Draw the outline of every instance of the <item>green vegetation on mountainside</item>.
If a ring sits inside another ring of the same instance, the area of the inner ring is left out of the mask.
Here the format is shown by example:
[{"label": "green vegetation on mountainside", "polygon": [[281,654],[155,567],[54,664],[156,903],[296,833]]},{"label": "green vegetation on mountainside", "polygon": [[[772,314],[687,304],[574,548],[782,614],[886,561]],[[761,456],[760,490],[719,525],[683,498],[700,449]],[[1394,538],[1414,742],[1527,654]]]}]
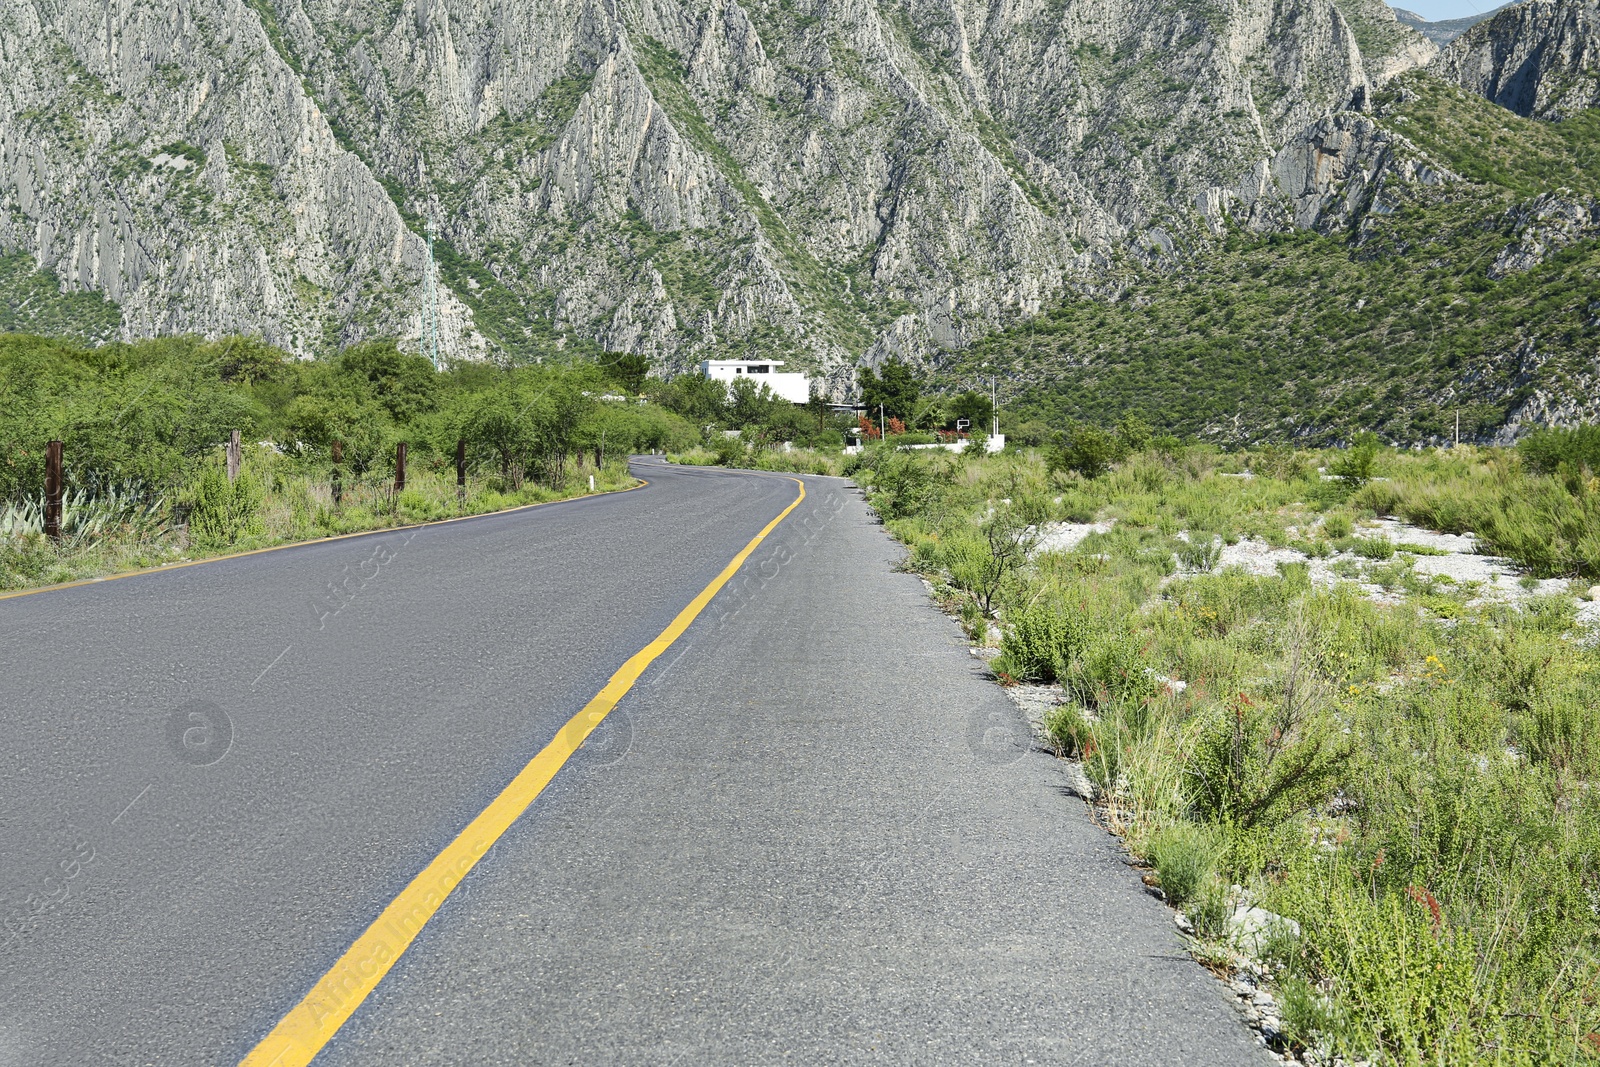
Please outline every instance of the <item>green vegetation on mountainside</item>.
[{"label": "green vegetation on mountainside", "polygon": [[1458,187],[1415,187],[1393,213],[1368,215],[1356,231],[1324,236],[1309,232],[1261,237],[1232,232],[1217,251],[1168,274],[1149,274],[1116,303],[1097,298],[1074,299],[955,356],[939,377],[944,385],[969,381],[989,364],[1019,383],[1012,414],[1045,427],[1137,410],[1159,428],[1229,442],[1269,439],[1336,440],[1370,428],[1397,442],[1440,441],[1451,436],[1459,412],[1463,436],[1489,436],[1536,390],[1581,391],[1600,341],[1600,242],[1586,239],[1554,253],[1528,272],[1489,277],[1495,259],[1515,238],[1512,208],[1540,192],[1564,187],[1579,197],[1600,193],[1600,112],[1555,126],[1524,119],[1418,74],[1398,81],[1380,104],[1380,120],[1476,183],[1465,193]]},{"label": "green vegetation on mountainside", "polygon": [[833,340],[851,352],[861,352],[871,340],[856,311],[845,302],[845,279],[824,267],[799,238],[795,236],[729,150],[716,139],[684,81],[682,58],[651,37],[641,35],[635,58],[655,100],[663,107],[679,131],[714,163],[759,221],[763,232],[780,255],[786,281],[797,291],[797,295],[818,315]]},{"label": "green vegetation on mountainside", "polygon": [[23,332],[43,334],[96,344],[114,337],[121,323],[121,314],[118,305],[97,292],[62,292],[58,277],[52,272],[38,270],[31,256],[24,253],[0,254],[0,332]]}]

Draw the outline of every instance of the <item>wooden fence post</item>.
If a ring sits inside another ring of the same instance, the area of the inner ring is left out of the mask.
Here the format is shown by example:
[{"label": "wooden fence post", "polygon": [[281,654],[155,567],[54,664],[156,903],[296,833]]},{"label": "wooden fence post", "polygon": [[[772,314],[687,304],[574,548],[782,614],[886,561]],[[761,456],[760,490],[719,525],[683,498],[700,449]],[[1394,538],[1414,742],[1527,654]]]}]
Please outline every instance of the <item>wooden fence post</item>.
[{"label": "wooden fence post", "polygon": [[464,501],[466,493],[466,443],[464,438],[458,438],[456,449],[456,476],[458,501]]},{"label": "wooden fence post", "polygon": [[342,441],[336,440],[331,443],[332,466],[332,482],[331,489],[332,501],[335,507],[340,506],[342,501],[342,478],[341,465],[343,461],[343,448]]},{"label": "wooden fence post", "polygon": [[46,451],[44,529],[45,535],[56,542],[62,539],[63,460],[61,440],[48,442]]},{"label": "wooden fence post", "polygon": [[230,485],[238,479],[242,463],[242,453],[241,432],[235,428],[231,432],[226,453],[227,475]]},{"label": "wooden fence post", "polygon": [[396,446],[395,474],[394,491],[398,493],[404,490],[406,481],[406,464],[407,444],[399,441]]}]

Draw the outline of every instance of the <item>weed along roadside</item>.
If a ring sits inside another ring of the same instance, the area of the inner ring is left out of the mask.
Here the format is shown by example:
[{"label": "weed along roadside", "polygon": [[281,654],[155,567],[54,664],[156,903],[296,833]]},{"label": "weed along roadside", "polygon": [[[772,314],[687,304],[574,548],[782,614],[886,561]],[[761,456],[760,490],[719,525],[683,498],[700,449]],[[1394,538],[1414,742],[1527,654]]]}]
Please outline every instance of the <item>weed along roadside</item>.
[{"label": "weed along roadside", "polygon": [[1045,451],[975,459],[873,448],[845,464],[945,611],[959,619],[995,678],[1014,697],[1100,823],[1121,837],[1152,891],[1166,899],[1194,956],[1234,988],[1242,1011],[1276,1052],[1309,1063],[1545,1063],[1586,1061],[1599,1041],[1600,805],[1588,786],[1600,773],[1600,614],[1594,442],[1582,432],[1540,434],[1520,450],[1389,451],[1369,440],[1321,455],[1278,447],[1228,454],[1141,435],[1137,426]]},{"label": "weed along roadside", "polygon": [[82,492],[63,501],[59,536],[51,536],[37,514],[17,507],[3,517],[16,547],[7,548],[7,571],[0,573],[0,590],[27,590],[180,565],[326,539],[416,526],[634,488],[644,484],[628,473],[625,456],[595,470],[578,463],[579,474],[556,488],[529,483],[509,492],[480,478],[461,484],[436,472],[414,474],[400,487],[342,481],[337,471],[326,482],[269,453],[230,482],[219,465],[205,466],[174,509],[164,499],[153,502],[121,500],[115,491],[94,496]]},{"label": "weed along roadside", "polygon": [[317,539],[492,512],[633,486],[628,455],[695,442],[699,434],[682,417],[617,388],[637,392],[641,371],[597,364],[497,368],[467,365],[438,371],[428,360],[380,342],[357,345],[327,360],[298,361],[251,338],[176,338],[83,349],[40,338],[0,335],[0,559],[0,590],[30,588]]}]

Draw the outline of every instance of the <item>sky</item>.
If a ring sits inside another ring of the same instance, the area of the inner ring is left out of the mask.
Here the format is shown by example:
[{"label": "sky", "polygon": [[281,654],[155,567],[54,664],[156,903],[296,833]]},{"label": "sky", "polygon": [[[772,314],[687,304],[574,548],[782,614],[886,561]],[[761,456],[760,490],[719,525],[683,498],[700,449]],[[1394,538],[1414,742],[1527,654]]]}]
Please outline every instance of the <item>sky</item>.
[{"label": "sky", "polygon": [[1505,0],[1399,0],[1390,5],[1415,12],[1430,21],[1441,21],[1489,12],[1500,6]]}]

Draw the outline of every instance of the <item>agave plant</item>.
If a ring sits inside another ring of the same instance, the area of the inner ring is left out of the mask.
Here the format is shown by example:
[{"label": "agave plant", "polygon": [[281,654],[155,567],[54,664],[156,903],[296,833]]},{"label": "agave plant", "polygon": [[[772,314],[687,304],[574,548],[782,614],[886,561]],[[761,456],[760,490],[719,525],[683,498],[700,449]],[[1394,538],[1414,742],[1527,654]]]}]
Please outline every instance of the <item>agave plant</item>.
[{"label": "agave plant", "polygon": [[[64,537],[79,544],[120,532],[142,538],[158,535],[165,530],[166,496],[159,496],[151,500],[136,486],[108,486],[96,492],[84,487],[63,493],[61,532]],[[0,536],[17,537],[44,532],[44,498],[39,496],[0,506]]]}]

